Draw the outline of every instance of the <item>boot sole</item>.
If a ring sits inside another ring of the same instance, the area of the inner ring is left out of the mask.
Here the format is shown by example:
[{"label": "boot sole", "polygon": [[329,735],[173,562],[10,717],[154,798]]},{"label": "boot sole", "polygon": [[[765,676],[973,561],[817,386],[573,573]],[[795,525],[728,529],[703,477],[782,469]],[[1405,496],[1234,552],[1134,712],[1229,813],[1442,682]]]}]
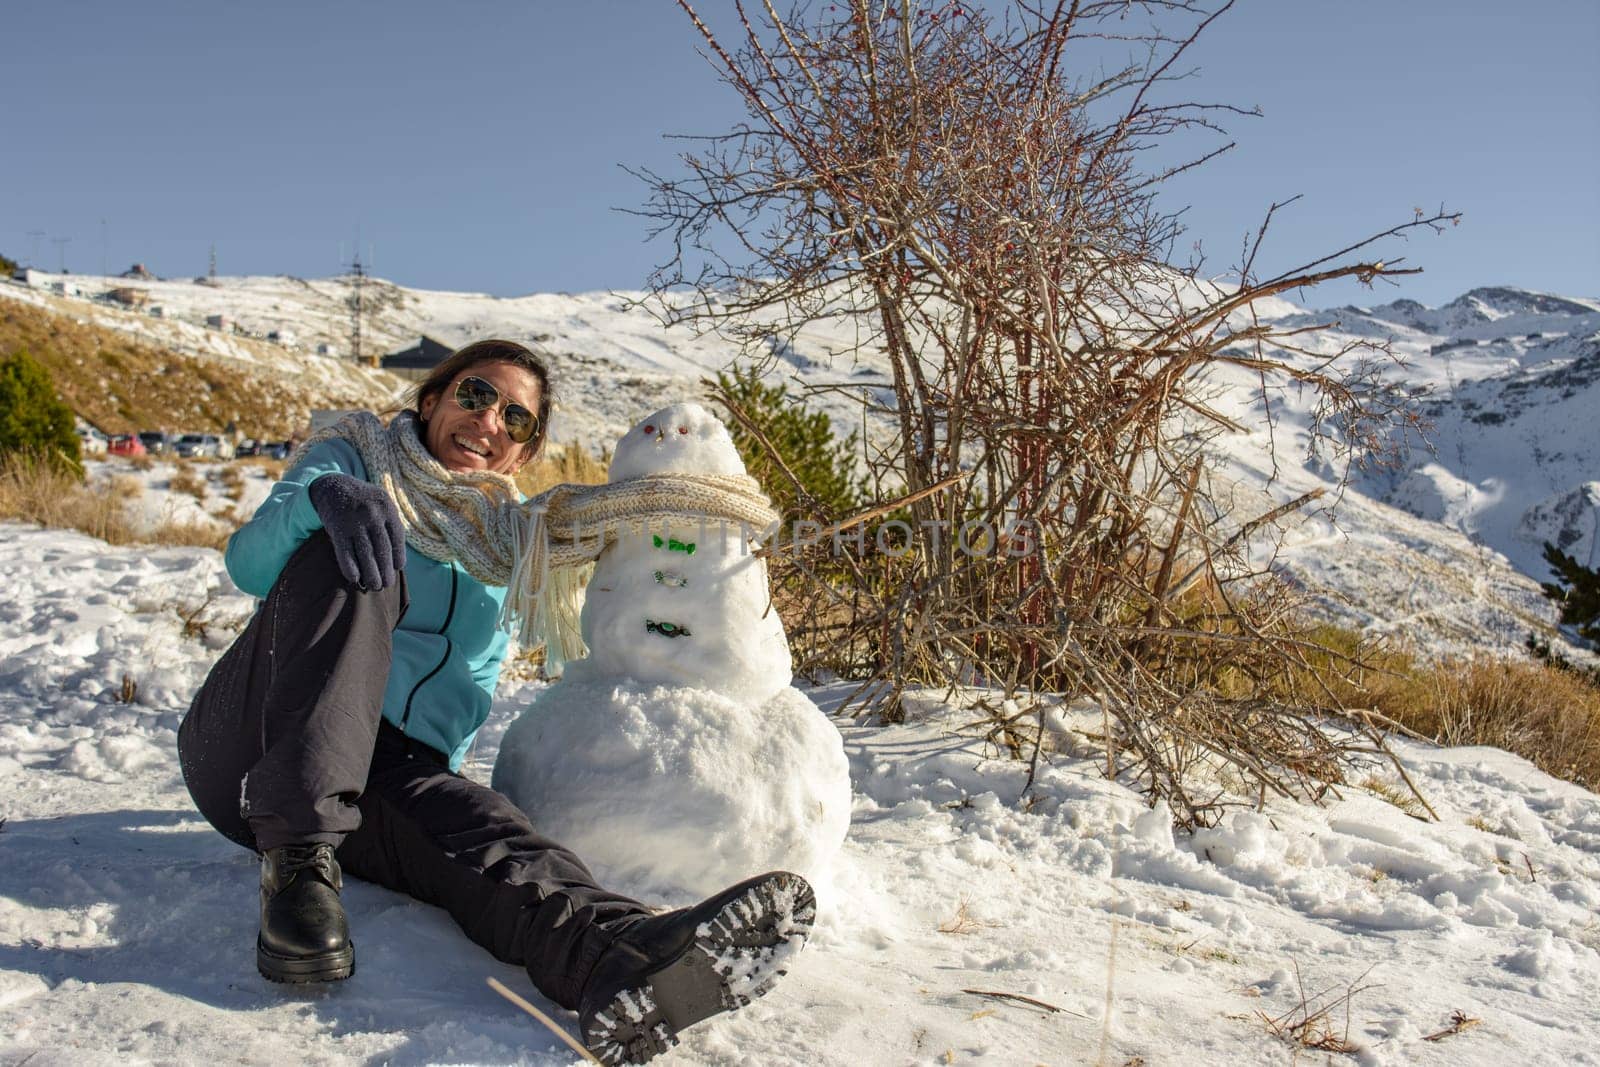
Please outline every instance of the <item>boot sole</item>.
[{"label": "boot sole", "polygon": [[256,957],[259,974],[270,981],[289,984],[304,984],[336,981],[348,978],[353,974],[354,966],[353,944],[337,951],[310,957],[285,957],[272,953],[258,940]]},{"label": "boot sole", "polygon": [[735,1010],[764,995],[787,970],[790,960],[802,949],[815,920],[815,897],[809,884],[797,876],[781,873],[750,887],[696,929],[695,937],[674,960],[617,993],[605,1008],[595,1013],[583,1034],[585,1045],[604,1065],[643,1064],[676,1044],[678,1032],[712,1015]]}]

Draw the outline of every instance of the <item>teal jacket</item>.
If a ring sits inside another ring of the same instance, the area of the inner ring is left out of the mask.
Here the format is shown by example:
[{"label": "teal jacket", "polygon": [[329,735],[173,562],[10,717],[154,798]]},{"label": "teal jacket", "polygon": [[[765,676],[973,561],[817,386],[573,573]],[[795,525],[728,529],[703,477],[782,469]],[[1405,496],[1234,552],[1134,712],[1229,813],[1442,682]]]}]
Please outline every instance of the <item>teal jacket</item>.
[{"label": "teal jacket", "polygon": [[[404,574],[410,601],[393,635],[393,652],[382,715],[412,738],[447,754],[452,770],[458,769],[471,741],[487,717],[509,639],[497,624],[506,589],[478,582],[454,562],[437,562],[408,545]],[[275,484],[252,518],[229,539],[225,554],[226,569],[238,588],[264,599],[293,552],[323,525],[307,495],[310,483],[325,474],[342,473],[366,480],[365,466],[353,445],[334,438],[316,445]]]}]

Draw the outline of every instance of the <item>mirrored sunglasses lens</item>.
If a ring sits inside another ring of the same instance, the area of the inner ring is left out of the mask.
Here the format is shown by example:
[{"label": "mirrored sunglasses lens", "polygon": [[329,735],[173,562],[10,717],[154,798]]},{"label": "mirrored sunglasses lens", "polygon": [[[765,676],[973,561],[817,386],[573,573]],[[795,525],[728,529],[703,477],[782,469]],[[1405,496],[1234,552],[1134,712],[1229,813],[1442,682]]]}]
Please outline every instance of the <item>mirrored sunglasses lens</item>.
[{"label": "mirrored sunglasses lens", "polygon": [[525,408],[516,404],[509,404],[505,410],[504,423],[508,436],[516,443],[526,443],[535,433],[538,423],[537,417]]},{"label": "mirrored sunglasses lens", "polygon": [[455,394],[457,402],[465,411],[474,412],[485,409],[496,403],[499,397],[498,391],[490,383],[475,377],[463,378],[458,385]]}]

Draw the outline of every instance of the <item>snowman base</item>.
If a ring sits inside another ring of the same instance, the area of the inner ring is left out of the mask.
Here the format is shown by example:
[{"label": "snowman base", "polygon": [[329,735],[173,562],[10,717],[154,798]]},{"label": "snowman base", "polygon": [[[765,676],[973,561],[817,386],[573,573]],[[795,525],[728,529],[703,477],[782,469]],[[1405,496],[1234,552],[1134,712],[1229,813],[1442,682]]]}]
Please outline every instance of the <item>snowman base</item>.
[{"label": "snowman base", "polygon": [[752,875],[782,868],[819,882],[848,830],[851,801],[848,765],[838,731],[806,695],[788,686],[758,704],[700,688],[582,680],[582,670],[543,691],[506,732],[493,773],[493,787],[519,805],[540,833],[572,849],[608,888],[669,904],[689,903]]}]

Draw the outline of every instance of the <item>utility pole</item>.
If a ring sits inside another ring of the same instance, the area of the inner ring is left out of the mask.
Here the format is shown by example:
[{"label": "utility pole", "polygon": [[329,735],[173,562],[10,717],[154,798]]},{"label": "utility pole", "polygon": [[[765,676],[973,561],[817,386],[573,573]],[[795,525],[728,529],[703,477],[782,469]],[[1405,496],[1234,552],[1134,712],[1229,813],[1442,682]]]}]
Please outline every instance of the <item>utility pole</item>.
[{"label": "utility pole", "polygon": [[[350,266],[350,271],[353,276],[353,288],[349,303],[352,314],[351,343],[353,359],[359,364],[362,360],[362,332],[363,288],[367,272],[360,255],[358,235],[355,251],[354,261]],[[370,361],[373,366],[377,366],[377,358],[375,354]]]},{"label": "utility pole", "polygon": [[209,254],[208,277],[213,283],[216,278],[216,250],[214,242],[210,246]]}]

